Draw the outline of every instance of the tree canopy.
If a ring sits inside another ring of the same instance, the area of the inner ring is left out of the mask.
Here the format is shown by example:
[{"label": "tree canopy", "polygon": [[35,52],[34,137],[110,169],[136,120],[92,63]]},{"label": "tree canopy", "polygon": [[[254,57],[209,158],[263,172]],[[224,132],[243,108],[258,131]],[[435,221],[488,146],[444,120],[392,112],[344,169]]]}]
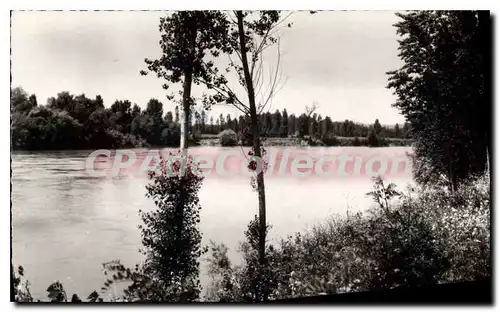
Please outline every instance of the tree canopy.
[{"label": "tree canopy", "polygon": [[487,84],[488,49],[484,49],[489,39],[489,13],[477,11],[420,11],[396,14],[402,19],[395,25],[398,34],[403,37],[399,42],[399,55],[405,64],[399,69],[389,72],[389,86],[399,98],[393,106],[398,107],[409,122],[414,143],[417,166],[416,177],[421,182],[436,183],[443,175],[454,189],[462,179],[466,179],[469,175],[482,173],[486,167],[487,152],[491,151],[489,134],[491,130],[488,95],[486,90]]}]

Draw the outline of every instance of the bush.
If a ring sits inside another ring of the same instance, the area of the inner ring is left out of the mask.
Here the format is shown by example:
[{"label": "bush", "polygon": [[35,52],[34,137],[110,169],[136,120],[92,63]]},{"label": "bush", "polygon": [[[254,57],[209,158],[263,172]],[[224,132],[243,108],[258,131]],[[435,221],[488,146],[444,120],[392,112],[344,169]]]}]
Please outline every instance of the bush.
[{"label": "bush", "polygon": [[218,134],[219,142],[220,145],[226,147],[232,146],[236,146],[238,144],[238,140],[237,135],[233,130],[225,130]]},{"label": "bush", "polygon": [[162,131],[161,136],[161,141],[164,146],[171,147],[176,147],[180,146],[180,127],[177,125],[166,126]]},{"label": "bush", "polygon": [[355,137],[352,143],[353,146],[362,146],[362,144],[361,140],[357,137]]},{"label": "bush", "polygon": [[133,135],[129,134],[125,134],[114,129],[107,129],[105,133],[109,142],[111,142],[111,148],[119,149],[120,148],[127,148],[142,147],[147,145],[146,141]]},{"label": "bush", "polygon": [[[249,224],[245,234],[246,240],[240,244],[239,249],[243,256],[243,264],[239,266],[233,266],[229,260],[227,254],[228,248],[223,244],[218,245],[212,242],[211,255],[208,259],[209,263],[209,274],[212,278],[212,286],[208,291],[207,301],[232,302],[259,302],[274,298],[273,293],[278,286],[279,280],[279,268],[275,266],[275,262],[272,256],[274,250],[272,245],[267,245],[267,264],[263,266],[259,264],[258,240],[259,242],[259,224],[258,217],[256,216]],[[268,226],[266,234],[270,227]]]},{"label": "bush", "polygon": [[[201,209],[199,202],[198,194],[204,177],[197,176],[192,170],[192,159],[188,157],[186,171],[179,179],[178,175],[168,175],[168,164],[163,162],[161,173],[150,173],[151,182],[147,187],[148,197],[153,199],[158,209],[148,212],[141,212],[141,217],[144,224],[140,228],[142,235],[142,243],[146,257],[146,266],[155,276],[167,284],[179,282],[181,290],[168,294],[168,298],[179,292],[180,297],[186,296],[186,300],[191,301],[197,299],[199,291],[198,269],[199,265],[198,260],[202,253],[201,244],[201,236],[197,227],[200,220],[199,213]],[[171,165],[174,172],[178,173],[182,170],[180,160]],[[171,153],[170,156],[181,156]]]},{"label": "bush", "polygon": [[470,281],[491,277],[490,204],[490,176],[486,175],[472,179],[462,184],[454,194],[450,193],[447,187],[419,190],[418,200],[413,201],[413,209],[419,210],[433,227],[433,231],[437,239],[444,248],[444,254],[450,262],[450,269],[442,276],[442,280],[451,282]]},{"label": "bush", "polygon": [[386,188],[380,181],[374,192],[377,202],[382,204],[364,213],[359,213],[343,218],[332,219],[327,224],[314,228],[311,232],[288,239],[280,243],[287,248],[286,253],[293,256],[286,258],[298,262],[294,264],[286,264],[291,270],[290,276],[293,277],[293,284],[284,292],[294,296],[299,296],[385,289],[405,285],[423,285],[436,282],[446,267],[446,261],[442,255],[439,244],[435,244],[430,225],[420,216],[409,209],[403,209],[399,206],[393,207],[389,206],[390,198],[397,195],[392,184]]},{"label": "bush", "polygon": [[189,302],[198,300],[200,291],[199,278],[199,258],[205,252],[201,245],[201,235],[197,227],[200,220],[199,214],[201,207],[199,203],[198,192],[204,179],[192,172],[192,158],[188,157],[186,163],[185,174],[178,176],[181,169],[181,155],[170,153],[169,158],[178,158],[170,164],[162,160],[159,172],[150,172],[151,181],[147,188],[147,197],[152,198],[157,207],[151,211],[147,212],[139,211],[143,222],[140,226],[143,247],[142,252],[146,257],[145,262],[142,266],[137,265],[135,270],[127,269],[118,260],[103,265],[106,271],[115,273],[112,278],[106,281],[104,291],[110,290],[110,285],[119,282],[128,281],[132,284],[125,289],[125,294],[120,300],[128,301],[155,302]]},{"label": "bush", "polygon": [[[277,246],[268,245],[268,266],[257,270],[256,253],[251,247],[251,234],[241,249],[244,261],[242,266],[231,266],[226,254],[227,250],[223,245],[213,245],[212,250],[211,272],[215,281],[209,299],[217,301],[254,301],[263,299],[255,294],[263,285],[270,299],[286,298],[302,296],[385,289],[401,286],[421,286],[438,283],[480,279],[491,277],[490,240],[489,232],[489,177],[484,177],[461,186],[460,191],[451,195],[444,189],[421,189],[400,193],[393,184],[385,186],[382,180],[377,178],[373,192],[367,193],[372,196],[376,206],[363,213],[334,218],[308,232],[282,239]],[[262,278],[267,279],[266,283],[262,283]]]},{"label": "bush", "polygon": [[327,146],[340,146],[341,144],[341,143],[334,134],[326,134],[321,137],[322,142]]},{"label": "bush", "polygon": [[368,146],[373,147],[378,147],[382,146],[382,140],[376,133],[373,129],[371,129],[367,137],[367,142]]},{"label": "bush", "polygon": [[17,275],[12,268],[12,293],[16,302],[33,302],[33,298],[29,288],[30,282],[24,279],[24,269],[22,266],[18,266]]}]

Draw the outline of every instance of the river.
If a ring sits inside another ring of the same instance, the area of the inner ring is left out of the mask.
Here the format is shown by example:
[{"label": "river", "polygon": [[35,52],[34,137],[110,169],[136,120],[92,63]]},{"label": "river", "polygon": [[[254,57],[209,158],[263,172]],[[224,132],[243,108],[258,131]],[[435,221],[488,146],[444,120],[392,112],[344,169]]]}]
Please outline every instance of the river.
[{"label": "river", "polygon": [[[61,280],[69,296],[74,292],[85,298],[92,290],[99,290],[105,280],[101,263],[117,259],[129,267],[141,261],[142,256],[138,251],[140,240],[138,209],[148,210],[154,207],[154,203],[145,197],[147,180],[146,175],[125,173],[115,177],[91,177],[85,169],[85,162],[91,151],[58,151],[54,152],[12,152],[12,223],[13,239],[12,244],[14,265],[23,265],[34,298],[46,298],[46,287],[55,280]],[[371,204],[371,199],[365,195],[372,188],[372,182],[367,175],[327,178],[313,177],[303,178],[270,174],[266,179],[267,211],[268,222],[273,225],[270,235],[271,241],[314,226],[336,213],[345,215],[348,209],[352,211],[368,208]],[[239,262],[238,244],[244,237],[243,233],[249,221],[257,212],[257,195],[250,185],[250,179],[240,175],[223,179],[213,175],[205,179],[199,194],[202,207],[200,229],[203,236],[203,244],[208,244],[209,240],[225,243],[230,249],[231,261]],[[368,153],[390,157],[406,153],[410,148],[401,147],[369,149],[370,148],[313,148],[295,149],[307,154],[344,153],[363,155]],[[191,149],[191,153],[213,155],[227,150],[242,154],[242,148],[196,147]],[[406,173],[388,178],[402,188],[411,181],[411,177]],[[207,285],[206,267],[202,264],[201,279],[203,285]],[[137,149],[138,159],[144,158],[147,151]],[[112,156],[106,164],[113,162]]]}]

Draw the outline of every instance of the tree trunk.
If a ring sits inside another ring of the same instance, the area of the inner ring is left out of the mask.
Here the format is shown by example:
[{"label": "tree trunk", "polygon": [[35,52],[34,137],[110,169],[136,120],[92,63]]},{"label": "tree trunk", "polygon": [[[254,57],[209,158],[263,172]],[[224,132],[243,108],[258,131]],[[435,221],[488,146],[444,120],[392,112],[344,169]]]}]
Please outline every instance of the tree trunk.
[{"label": "tree trunk", "polygon": [[449,188],[452,194],[454,194],[457,188],[458,183],[455,176],[454,172],[453,163],[454,158],[452,156],[456,155],[454,154],[452,155],[451,151],[450,142],[448,142],[447,150],[448,166],[448,172]]},{"label": "tree trunk", "polygon": [[188,153],[187,152],[188,145],[189,125],[190,104],[191,98],[192,72],[192,68],[190,68],[185,70],[184,77],[185,77],[183,85],[183,97],[182,104],[181,123],[180,127],[181,133],[180,148],[183,155]]},{"label": "tree trunk", "polygon": [[[183,93],[182,104],[181,129],[180,148],[183,155],[187,154],[188,143],[189,127],[189,120],[191,101],[191,93],[192,81],[193,67],[188,65],[184,71]],[[191,61],[194,59],[194,55],[196,35],[196,29],[192,29],[192,45],[190,49],[190,54],[187,59]]]},{"label": "tree trunk", "polygon": [[491,102],[491,91],[490,87],[491,79],[491,39],[491,22],[490,11],[478,11],[478,31],[479,35],[477,39],[481,53],[481,63],[483,71],[484,86],[481,104],[482,110],[481,123],[484,127],[488,161],[487,166],[491,179],[491,175],[492,149],[491,135],[492,129]]},{"label": "tree trunk", "polygon": [[186,172],[188,151],[189,118],[191,102],[191,93],[193,69],[192,65],[194,58],[196,39],[197,30],[194,26],[191,32],[191,45],[188,57],[188,62],[192,66],[187,66],[184,72],[183,92],[182,101],[182,108],[180,121],[181,123],[180,127],[181,133],[180,143],[181,155],[179,172],[180,186],[179,202],[176,208],[176,214],[178,219],[177,236],[177,241],[179,245],[175,248],[182,248],[182,239],[184,228],[184,210],[186,194],[184,192],[184,177]]},{"label": "tree trunk", "polygon": [[187,66],[184,71],[183,93],[182,104],[182,111],[180,121],[181,122],[180,129],[181,132],[180,143],[181,154],[182,158],[180,172],[180,176],[184,176],[185,173],[188,151],[190,111],[191,104],[191,90],[193,78],[193,63],[195,51],[197,31],[197,27],[192,27],[191,32],[189,55],[188,56],[187,61],[191,66]]},{"label": "tree trunk", "polygon": [[[244,34],[243,15],[242,11],[237,11],[237,18],[241,55],[245,81],[247,89],[250,109],[251,125],[251,130],[252,134],[254,155],[262,159],[259,130],[258,118],[255,101],[255,96],[253,82],[250,74],[246,50],[246,43]],[[265,194],[264,173],[262,169],[257,175],[257,186],[259,205],[259,262],[262,266],[266,264],[265,244],[266,242],[266,207]]]}]

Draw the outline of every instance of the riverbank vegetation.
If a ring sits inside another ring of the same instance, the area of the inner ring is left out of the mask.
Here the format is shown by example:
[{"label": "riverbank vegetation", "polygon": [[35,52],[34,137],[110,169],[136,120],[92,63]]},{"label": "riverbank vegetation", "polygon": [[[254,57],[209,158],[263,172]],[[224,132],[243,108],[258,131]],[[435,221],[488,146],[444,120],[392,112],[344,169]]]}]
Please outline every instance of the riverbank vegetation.
[{"label": "riverbank vegetation", "polygon": [[[401,191],[391,184],[385,186],[382,180],[375,181],[373,190],[368,195],[373,197],[375,205],[366,211],[334,216],[308,231],[284,238],[267,246],[268,264],[262,267],[258,263],[258,225],[255,219],[250,223],[245,233],[246,240],[240,244],[239,249],[243,259],[242,263],[232,263],[227,255],[228,249],[223,243],[212,242],[211,246],[200,248],[189,254],[193,278],[198,274],[197,256],[201,255],[209,264],[210,286],[203,297],[195,278],[191,284],[175,283],[174,275],[182,271],[175,269],[176,265],[153,264],[175,273],[170,279],[162,275],[147,271],[141,265],[132,270],[115,261],[105,264],[108,280],[101,291],[91,293],[85,301],[191,301],[248,302],[261,301],[266,294],[270,300],[315,295],[386,289],[401,286],[424,286],[430,284],[478,280],[491,277],[490,194],[490,175],[486,175],[464,182],[455,194],[444,188],[432,188],[418,187]],[[168,247],[166,235],[161,241],[160,227],[153,226],[144,238],[151,241],[156,251],[177,257],[182,254],[175,252],[175,246]],[[33,301],[29,291],[29,283],[23,279],[22,267],[13,279],[17,301]],[[47,289],[47,300],[62,302],[76,300],[77,296],[68,298],[61,283],[57,281]],[[123,294],[115,293],[112,286],[122,282],[130,284]],[[159,210],[155,213],[166,213],[169,209]],[[162,229],[174,229],[176,226],[167,226]]]},{"label": "riverbank vegetation", "polygon": [[446,189],[417,189],[400,192],[393,184],[386,185],[380,180],[375,181],[374,190],[368,194],[374,197],[375,206],[365,212],[349,213],[344,216],[335,216],[305,233],[299,233],[268,246],[269,265],[262,269],[255,265],[254,223],[250,223],[246,234],[247,240],[241,244],[239,249],[243,257],[243,264],[233,265],[227,255],[228,248],[222,244],[212,243],[209,260],[212,282],[206,301],[246,302],[261,301],[264,292],[268,293],[270,300],[313,295],[389,289],[400,286],[422,286],[439,283],[480,280],[491,276],[490,249],[490,214],[489,177],[486,175],[463,184],[458,193],[450,194]]},{"label": "riverbank vegetation", "polygon": [[[156,204],[156,210],[144,213],[141,228],[146,261],[130,270],[117,261],[103,265],[108,279],[101,290],[88,295],[87,301],[193,302],[198,301],[237,302],[257,302],[319,294],[330,294],[368,290],[388,289],[400,286],[416,286],[491,278],[490,212],[491,208],[491,129],[487,71],[489,47],[483,43],[488,42],[489,13],[474,11],[420,11],[397,14],[401,20],[394,26],[403,38],[399,43],[400,56],[405,66],[389,73],[389,86],[399,96],[396,104],[408,122],[397,135],[410,138],[415,150],[414,157],[416,184],[403,191],[393,184],[375,178],[373,190],[367,193],[373,200],[373,206],[365,211],[332,217],[309,231],[285,238],[276,243],[266,241],[267,233],[272,227],[265,222],[265,205],[264,180],[258,180],[255,187],[259,197],[259,206],[254,219],[250,221],[239,249],[243,259],[241,264],[230,263],[224,242],[213,242],[209,250],[202,248],[197,228],[200,206],[198,195],[202,180],[188,172],[180,176],[152,175],[147,191]],[[224,131],[232,131],[253,148],[248,156],[261,156],[264,152],[261,140],[275,136],[306,141],[310,144],[339,144],[339,134],[361,142],[361,136],[369,146],[377,146],[397,132],[383,128],[377,119],[372,126],[363,128],[347,121],[336,125],[314,114],[314,106],[290,123],[288,113],[256,114],[255,107],[241,104],[243,110],[250,108],[245,117],[233,124],[231,118],[219,118],[218,127],[211,135]],[[18,121],[24,119],[35,133],[50,133],[42,143],[67,142],[55,135],[60,127],[71,129],[85,126],[86,119],[78,119],[79,108],[65,114],[60,109],[65,102],[53,100],[47,109],[37,107],[35,98],[23,94],[14,106]],[[234,12],[233,28],[219,28],[222,16],[217,15],[220,53],[238,53],[244,65],[246,56],[244,24],[249,28],[249,36],[265,37],[269,28],[280,19],[280,12],[261,12],[253,22],[246,20],[248,13]],[[183,25],[195,35],[197,31],[211,31],[213,21],[202,13],[174,13],[167,23],[167,33],[177,39],[164,43],[171,49],[183,50],[184,34],[176,27]],[[146,110],[132,119],[143,118],[147,127],[145,139],[160,143],[164,119],[158,101],[150,101]],[[200,270],[198,258],[208,256],[212,284],[206,297],[202,296],[197,278]],[[18,301],[34,301],[29,292],[29,284],[22,280],[23,269],[13,274],[13,293]],[[49,301],[81,301],[76,294],[69,300],[61,283],[56,282],[47,289]],[[17,141],[36,146],[20,125],[16,130]],[[112,292],[110,286],[119,282],[127,282],[126,290],[118,294]],[[237,101],[231,92],[224,97],[211,100],[233,104]],[[86,103],[103,114],[108,114],[97,99]],[[127,123],[114,122],[113,126],[122,134],[128,133]],[[239,81],[252,91],[252,80],[245,68],[245,78]],[[192,22],[199,14],[208,19],[202,25]],[[217,88],[227,85],[227,80],[219,80],[210,87]],[[58,124],[55,128],[45,120],[52,120]],[[200,59],[201,65],[214,68]]]},{"label": "riverbank vegetation", "polygon": [[[11,92],[11,149],[16,150],[46,150],[120,148],[143,147],[178,147],[180,143],[180,115],[179,110],[164,112],[163,103],[155,99],[151,99],[144,110],[127,100],[117,100],[109,107],[105,107],[102,97],[89,98],[84,94],[76,95],[64,92],[48,99],[45,105],[39,104],[36,95],[30,95],[21,88],[13,88]],[[293,143],[297,146],[373,146],[378,147],[394,145],[401,146],[409,145],[409,125],[381,126],[377,119],[373,125],[358,124],[348,120],[341,122],[333,122],[330,117],[316,114],[309,116],[302,114],[298,118],[285,110],[272,113],[268,112],[260,115],[259,127],[262,138],[267,141],[266,145],[281,146],[289,146]],[[218,145],[218,140],[209,140],[225,130],[231,130],[238,134],[239,144],[248,145],[247,139],[250,123],[249,119],[242,116],[234,117],[230,115],[213,117],[205,109],[193,109],[189,130],[190,145]],[[378,140],[368,141],[370,133],[375,134]]]}]

